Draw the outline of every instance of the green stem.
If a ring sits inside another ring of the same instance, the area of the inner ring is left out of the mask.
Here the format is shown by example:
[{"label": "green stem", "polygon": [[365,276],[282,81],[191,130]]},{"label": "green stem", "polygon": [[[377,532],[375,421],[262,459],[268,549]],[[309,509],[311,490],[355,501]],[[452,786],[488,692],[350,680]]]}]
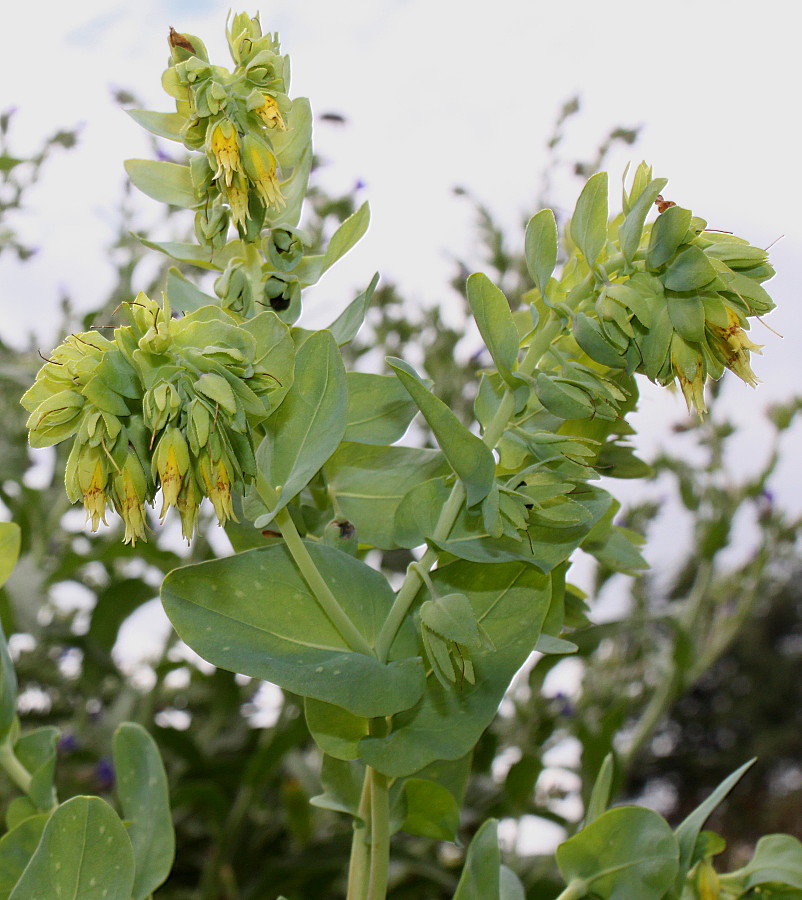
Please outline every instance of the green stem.
[{"label": "green stem", "polygon": [[385,900],[388,880],[390,835],[389,830],[389,794],[387,777],[374,769],[368,768],[371,785],[370,793],[371,799],[371,821],[370,870],[367,900]]},{"label": "green stem", "polygon": [[0,746],[0,765],[6,772],[9,777],[19,789],[25,793],[29,792],[32,776],[17,758],[10,744],[5,740]]},{"label": "green stem", "polygon": [[580,900],[587,895],[588,885],[586,881],[577,879],[571,881],[555,900]]},{"label": "green stem", "polygon": [[[374,656],[374,650],[352,622],[335,597],[312,559],[296,528],[289,512],[285,506],[275,514],[275,522],[280,531],[288,549],[307,584],[322,608],[349,647],[354,651],[370,656]],[[257,481],[257,489],[261,497],[269,507],[275,506],[278,496],[274,488],[268,484],[261,476]]]},{"label": "green stem", "polygon": [[[390,648],[403,621],[406,616],[423,581],[418,569],[430,570],[436,561],[438,552],[429,548],[417,563],[408,567],[406,576],[383,625],[376,643],[376,655],[380,661],[386,662]],[[451,494],[442,509],[432,536],[434,540],[444,540],[448,535],[462,507],[465,497],[465,489],[461,482],[457,481],[452,488]]]},{"label": "green stem", "polygon": [[357,817],[353,823],[353,834],[349,867],[347,900],[367,900],[369,886],[371,865],[369,859],[367,835],[371,819],[371,796],[372,790],[371,769],[367,767],[365,773]]}]

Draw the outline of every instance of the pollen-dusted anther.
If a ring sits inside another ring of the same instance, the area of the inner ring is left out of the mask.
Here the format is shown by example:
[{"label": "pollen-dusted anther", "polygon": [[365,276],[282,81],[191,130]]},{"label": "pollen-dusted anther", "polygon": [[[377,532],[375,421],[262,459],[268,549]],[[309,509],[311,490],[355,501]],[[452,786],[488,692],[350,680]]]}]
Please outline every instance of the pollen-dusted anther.
[{"label": "pollen-dusted anther", "polygon": [[265,94],[263,104],[253,110],[256,114],[268,128],[282,131],[286,130],[286,125],[279,110],[278,104],[272,96]]},{"label": "pollen-dusted anther", "polygon": [[231,122],[222,118],[218,123],[213,126],[209,143],[210,149],[217,163],[217,170],[214,177],[218,179],[223,174],[226,187],[231,187],[234,172],[241,172],[239,145],[236,130]]}]

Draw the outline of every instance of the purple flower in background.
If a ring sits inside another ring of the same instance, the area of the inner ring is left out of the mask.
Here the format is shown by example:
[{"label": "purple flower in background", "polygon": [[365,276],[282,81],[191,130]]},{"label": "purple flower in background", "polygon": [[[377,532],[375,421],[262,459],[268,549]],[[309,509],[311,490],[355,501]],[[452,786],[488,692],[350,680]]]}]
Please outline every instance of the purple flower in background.
[{"label": "purple flower in background", "polygon": [[96,764],[94,768],[94,775],[98,791],[107,791],[111,789],[115,782],[115,775],[113,766],[110,760],[105,757],[101,757]]}]

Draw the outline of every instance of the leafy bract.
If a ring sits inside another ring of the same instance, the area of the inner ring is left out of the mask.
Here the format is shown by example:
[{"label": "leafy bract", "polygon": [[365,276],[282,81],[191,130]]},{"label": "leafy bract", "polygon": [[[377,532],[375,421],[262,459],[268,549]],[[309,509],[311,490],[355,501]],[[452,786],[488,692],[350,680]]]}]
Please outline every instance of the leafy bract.
[{"label": "leafy bract", "polygon": [[[361,717],[386,716],[416,704],[423,690],[423,669],[411,628],[402,629],[392,648],[391,662],[384,666],[376,658],[352,651],[327,617],[284,545],[277,545],[178,569],[166,577],[161,596],[167,613],[181,638],[206,660],[222,668],[270,681],[295,693],[338,705]],[[384,576],[344,552],[311,542],[305,547],[338,602],[368,643],[374,643],[394,596]]]},{"label": "leafy bract", "polygon": [[533,568],[519,563],[487,565],[458,561],[438,569],[431,576],[438,594],[461,593],[470,601],[475,619],[488,637],[487,644],[470,655],[475,672],[475,684],[465,681],[446,691],[432,672],[428,675],[425,693],[416,706],[395,716],[393,732],[385,738],[365,737],[359,743],[360,757],[365,762],[390,776],[412,774],[437,759],[455,759],[466,754],[474,745],[495,714],[499,703],[513,676],[536,645],[551,598],[551,579]]}]

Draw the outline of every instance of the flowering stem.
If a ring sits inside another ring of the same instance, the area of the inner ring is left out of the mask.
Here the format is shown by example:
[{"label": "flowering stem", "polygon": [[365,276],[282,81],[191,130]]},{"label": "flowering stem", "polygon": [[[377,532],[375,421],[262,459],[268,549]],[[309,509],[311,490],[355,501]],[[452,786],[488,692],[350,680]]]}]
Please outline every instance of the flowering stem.
[{"label": "flowering stem", "polygon": [[370,871],[367,836],[371,817],[371,791],[372,785],[369,767],[365,773],[358,812],[353,823],[353,834],[349,867],[347,900],[367,900],[367,896]]},{"label": "flowering stem", "polygon": [[370,850],[371,859],[367,900],[384,900],[386,895],[389,865],[389,804],[388,777],[368,767],[365,778],[370,778],[371,841]]},{"label": "flowering stem", "polygon": [[[322,608],[351,650],[370,656],[375,655],[372,647],[359,631],[336,599],[311,557],[299,534],[288,510],[284,507],[276,513],[274,520],[280,531],[288,549],[307,584]],[[277,492],[262,476],[256,480],[259,494],[268,506],[275,506],[277,499]]]}]

